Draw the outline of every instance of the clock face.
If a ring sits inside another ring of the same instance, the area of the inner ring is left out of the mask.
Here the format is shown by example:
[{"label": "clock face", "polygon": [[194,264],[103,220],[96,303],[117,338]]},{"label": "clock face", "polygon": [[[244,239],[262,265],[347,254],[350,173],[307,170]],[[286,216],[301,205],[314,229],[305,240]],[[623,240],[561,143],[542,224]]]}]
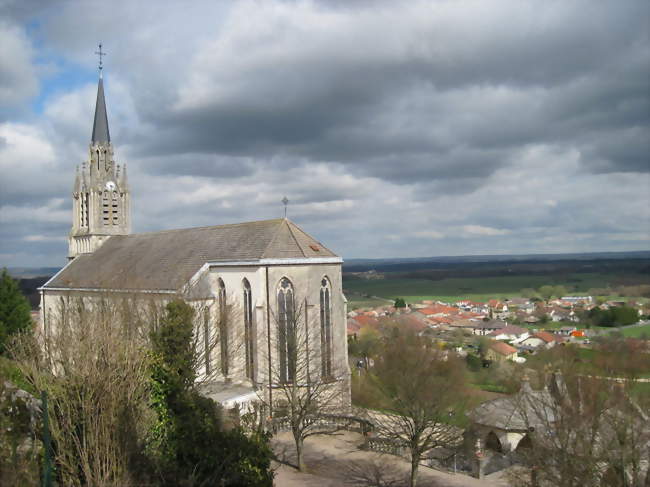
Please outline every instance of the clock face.
[{"label": "clock face", "polygon": [[105,186],[106,190],[112,191],[116,189],[116,184],[112,181],[108,181]]}]

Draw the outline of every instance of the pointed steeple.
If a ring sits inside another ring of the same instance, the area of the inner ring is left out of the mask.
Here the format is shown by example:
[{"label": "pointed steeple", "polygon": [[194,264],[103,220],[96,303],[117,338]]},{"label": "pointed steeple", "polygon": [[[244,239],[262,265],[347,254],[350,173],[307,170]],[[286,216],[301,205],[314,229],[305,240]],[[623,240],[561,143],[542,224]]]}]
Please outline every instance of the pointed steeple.
[{"label": "pointed steeple", "polygon": [[94,120],[92,136],[91,140],[92,144],[103,143],[110,143],[110,138],[104,93],[103,82],[103,77],[100,71]]},{"label": "pointed steeple", "polygon": [[75,181],[74,183],[73,192],[74,194],[78,194],[80,192],[81,188],[81,180],[79,170],[79,166],[77,166],[76,169]]},{"label": "pointed steeple", "polygon": [[119,187],[124,191],[128,191],[128,186],[127,169],[126,164],[125,162],[122,166],[120,174],[118,180]]},{"label": "pointed steeple", "polygon": [[118,170],[110,137],[102,75],[103,69],[102,56],[106,55],[100,43],[98,54],[100,59],[98,87],[91,142],[89,146],[89,158],[76,173],[73,194],[73,223],[68,242],[69,243],[68,258],[74,258],[81,254],[92,253],[112,236],[129,234],[131,230],[130,219],[130,195],[125,164]]}]

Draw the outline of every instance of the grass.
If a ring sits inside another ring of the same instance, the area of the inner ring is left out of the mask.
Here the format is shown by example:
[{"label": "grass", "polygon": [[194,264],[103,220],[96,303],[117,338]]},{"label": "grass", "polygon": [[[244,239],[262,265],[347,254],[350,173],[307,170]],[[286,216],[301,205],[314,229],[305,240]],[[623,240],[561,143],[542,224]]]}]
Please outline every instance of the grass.
[{"label": "grass", "polygon": [[27,381],[15,363],[15,362],[3,356],[0,356],[0,380],[8,380],[16,386],[33,394],[37,393],[32,386]]},{"label": "grass", "polygon": [[427,299],[454,302],[463,299],[469,299],[475,301],[486,301],[490,299],[521,296],[521,289],[530,288],[536,289],[547,284],[565,286],[571,294],[585,293],[592,288],[602,287],[615,277],[611,275],[598,273],[573,273],[560,276],[536,275],[527,276],[523,275],[509,276],[449,278],[437,280],[414,278],[392,278],[389,274],[385,274],[386,278],[379,280],[347,279],[344,283],[344,288],[351,297],[355,293],[376,296],[391,299],[402,297],[409,302],[415,302]]},{"label": "grass", "polygon": [[382,299],[378,299],[365,297],[359,294],[348,292],[346,294],[346,298],[348,301],[348,309],[350,310],[364,308],[373,308],[386,305],[392,303]]},{"label": "grass", "polygon": [[472,384],[472,386],[478,389],[489,392],[500,393],[507,393],[508,391],[506,387],[500,385],[492,384]]},{"label": "grass", "polygon": [[620,329],[614,329],[610,328],[610,330],[620,332],[623,336],[633,338],[639,338],[643,336],[650,337],[650,324],[637,327],[632,327]]}]

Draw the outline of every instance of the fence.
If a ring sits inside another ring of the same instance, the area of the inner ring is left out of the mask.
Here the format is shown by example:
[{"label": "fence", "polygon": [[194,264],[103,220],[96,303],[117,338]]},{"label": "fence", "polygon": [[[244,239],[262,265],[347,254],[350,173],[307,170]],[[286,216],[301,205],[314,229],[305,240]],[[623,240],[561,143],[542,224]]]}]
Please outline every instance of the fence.
[{"label": "fence", "polygon": [[[369,421],[359,417],[350,415],[319,415],[319,416],[305,420],[306,426],[311,426],[324,432],[344,430],[359,432],[365,435],[368,431],[372,430],[372,425]],[[273,434],[291,430],[291,424],[290,417],[276,417],[271,420],[268,428]]]}]

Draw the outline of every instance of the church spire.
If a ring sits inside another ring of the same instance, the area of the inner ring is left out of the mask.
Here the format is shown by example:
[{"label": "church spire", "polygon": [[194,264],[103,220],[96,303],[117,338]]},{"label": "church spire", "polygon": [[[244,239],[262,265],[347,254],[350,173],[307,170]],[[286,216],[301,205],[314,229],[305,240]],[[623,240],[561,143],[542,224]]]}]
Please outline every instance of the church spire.
[{"label": "church spire", "polygon": [[95,52],[99,58],[99,63],[98,67],[99,71],[99,78],[95,114],[92,136],[91,140],[92,144],[103,143],[110,143],[110,135],[109,131],[104,93],[103,84],[103,56],[107,55],[102,49],[102,42],[98,46],[99,50]]},{"label": "church spire", "polygon": [[73,222],[69,237],[69,259],[78,255],[92,253],[111,237],[130,234],[130,198],[125,165],[120,172],[116,163],[109,132],[102,72],[102,58],[105,54],[100,43],[98,55],[100,59],[98,87],[91,142],[89,148],[89,158],[75,176],[73,192]]},{"label": "church spire", "polygon": [[100,76],[98,86],[95,114],[93,126],[92,136],[91,140],[92,144],[105,143],[110,143],[110,138],[104,93],[103,82],[103,77]]}]

